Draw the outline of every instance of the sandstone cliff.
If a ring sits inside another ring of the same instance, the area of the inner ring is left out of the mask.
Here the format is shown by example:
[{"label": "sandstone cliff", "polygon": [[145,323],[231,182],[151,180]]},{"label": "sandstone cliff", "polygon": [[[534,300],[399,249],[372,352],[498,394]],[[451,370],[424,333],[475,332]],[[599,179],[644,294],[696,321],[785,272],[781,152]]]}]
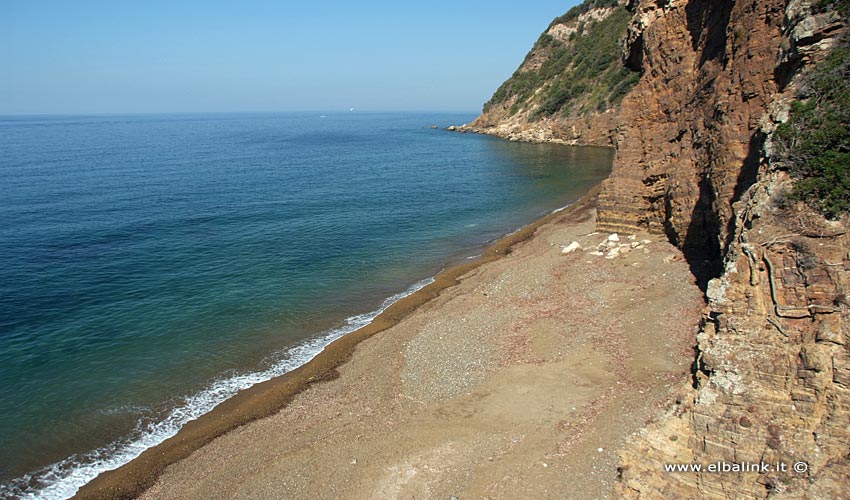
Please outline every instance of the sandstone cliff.
[{"label": "sandstone cliff", "polygon": [[[626,6],[631,18],[622,36],[622,62],[641,78],[618,105],[600,114],[580,106],[551,119],[534,121],[534,105],[526,105],[512,116],[505,105],[489,106],[473,126],[479,130],[517,139],[563,139],[567,142],[592,143],[609,132],[616,151],[614,167],[598,198],[599,230],[629,232],[644,229],[664,234],[684,252],[708,300],[695,350],[694,375],[666,416],[648,426],[623,452],[618,494],[632,498],[850,498],[845,480],[850,476],[850,312],[847,293],[850,288],[850,241],[847,220],[830,221],[787,196],[794,182],[773,147],[776,126],[789,118],[789,106],[802,95],[807,75],[847,33],[848,2],[840,0],[630,0]],[[719,461],[786,463],[790,470],[736,474],[665,472],[664,464],[707,464]],[[535,64],[539,41],[519,71]],[[806,462],[806,471],[790,471],[794,462]],[[599,128],[590,134],[575,123]]]},{"label": "sandstone cliff", "polygon": [[[643,1],[631,5],[635,14],[625,42],[627,63],[641,67],[644,77],[632,93],[624,99],[614,170],[600,195],[599,228],[625,230],[641,227],[664,232],[685,251],[698,275],[707,281],[708,304],[698,339],[693,388],[686,389],[668,416],[645,430],[623,454],[619,493],[626,498],[848,498],[846,478],[850,476],[850,350],[846,291],[850,285],[850,244],[845,222],[831,222],[786,197],[792,183],[781,162],[771,156],[775,126],[788,118],[788,109],[811,66],[825,56],[845,29],[846,20],[824,2],[769,0],[747,1]],[[664,464],[683,463],[709,464],[717,461],[786,463],[790,470],[740,474],[665,472]],[[791,471],[794,462],[806,462],[807,471]]]}]

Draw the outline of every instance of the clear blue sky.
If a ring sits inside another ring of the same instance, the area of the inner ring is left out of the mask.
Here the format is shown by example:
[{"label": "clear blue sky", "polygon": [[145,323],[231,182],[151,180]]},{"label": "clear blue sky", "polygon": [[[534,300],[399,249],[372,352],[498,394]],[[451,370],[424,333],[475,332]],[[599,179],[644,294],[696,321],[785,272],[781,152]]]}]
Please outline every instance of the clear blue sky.
[{"label": "clear blue sky", "polygon": [[510,75],[551,20],[566,11],[579,0],[541,0],[524,2],[495,0],[466,0],[417,2],[309,0],[300,2],[278,1],[84,1],[0,0],[0,114],[319,110],[355,108],[362,110],[444,110],[477,111],[502,81]]}]

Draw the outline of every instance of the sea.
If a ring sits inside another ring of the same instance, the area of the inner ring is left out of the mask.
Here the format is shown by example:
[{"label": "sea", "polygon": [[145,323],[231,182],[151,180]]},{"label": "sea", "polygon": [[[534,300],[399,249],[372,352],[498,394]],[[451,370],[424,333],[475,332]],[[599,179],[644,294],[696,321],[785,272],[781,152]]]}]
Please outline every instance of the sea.
[{"label": "sea", "polygon": [[370,113],[348,112],[59,116],[0,116],[0,498],[65,500],[99,473],[124,464],[240,390],[285,373],[311,359],[331,341],[366,324],[392,302],[423,287],[444,267],[476,258],[488,243],[574,201],[609,173],[614,155],[609,149],[509,142],[488,136],[447,132],[445,126],[471,121],[476,113]]}]

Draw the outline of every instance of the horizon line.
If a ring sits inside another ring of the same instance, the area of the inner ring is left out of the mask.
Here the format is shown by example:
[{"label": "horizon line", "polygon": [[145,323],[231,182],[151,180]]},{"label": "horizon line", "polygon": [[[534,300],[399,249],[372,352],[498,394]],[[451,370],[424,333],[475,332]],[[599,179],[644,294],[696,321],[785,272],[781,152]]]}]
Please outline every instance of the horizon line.
[{"label": "horizon line", "polygon": [[446,109],[427,109],[423,110],[411,109],[356,109],[334,108],[336,109],[314,109],[280,110],[249,111],[245,110],[217,111],[143,111],[89,112],[55,113],[51,112],[45,113],[0,113],[0,118],[46,117],[101,116],[141,116],[164,115],[191,115],[238,114],[246,115],[255,114],[307,114],[311,113],[328,114],[361,114],[416,113],[428,114],[449,113],[471,113],[480,114],[482,110]]}]

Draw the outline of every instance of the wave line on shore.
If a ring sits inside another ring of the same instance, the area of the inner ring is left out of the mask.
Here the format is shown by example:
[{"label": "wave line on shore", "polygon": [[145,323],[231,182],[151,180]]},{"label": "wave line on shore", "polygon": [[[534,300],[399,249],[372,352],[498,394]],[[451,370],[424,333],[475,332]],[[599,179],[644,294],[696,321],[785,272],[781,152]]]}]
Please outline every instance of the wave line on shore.
[{"label": "wave line on shore", "polygon": [[285,374],[310,361],[332,342],[369,324],[394,303],[422,289],[436,280],[431,277],[414,284],[406,290],[388,298],[375,310],[347,318],[344,325],[327,331],[287,350],[279,360],[266,370],[236,375],[212,382],[206,389],[187,397],[162,420],[150,422],[140,421],[131,434],[106,446],[81,455],[74,455],[34,472],[0,485],[0,497],[27,500],[65,500],[74,496],[79,489],[103,472],[118,468],[136,458],[146,450],[155,446],[176,435],[185,424],[202,416],[240,391],[260,383]]}]

